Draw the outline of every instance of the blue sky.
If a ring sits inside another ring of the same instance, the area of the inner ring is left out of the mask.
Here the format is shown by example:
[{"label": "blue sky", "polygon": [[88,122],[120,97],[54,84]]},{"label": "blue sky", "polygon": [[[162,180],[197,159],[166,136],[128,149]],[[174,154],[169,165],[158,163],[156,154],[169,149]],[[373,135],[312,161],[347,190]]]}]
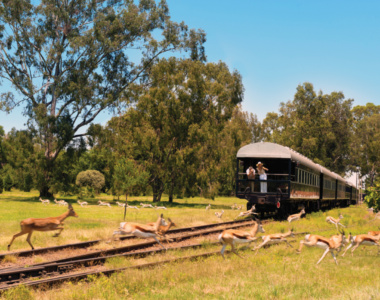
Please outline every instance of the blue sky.
[{"label": "blue sky", "polygon": [[[242,76],[245,89],[243,109],[257,115],[260,120],[264,119],[268,112],[277,112],[281,102],[292,100],[298,85],[307,82],[312,82],[316,91],[322,90],[324,94],[339,90],[348,98],[354,99],[354,105],[365,105],[368,101],[380,105],[379,85],[380,81],[380,1],[321,0],[315,1],[288,0],[284,1],[242,0],[235,1],[219,0],[167,0],[172,18],[179,22],[183,20],[192,28],[201,28],[207,33],[206,52],[209,62],[225,61],[231,70],[236,69]],[[20,130],[25,122],[19,109],[8,115],[0,111],[0,124],[8,132],[13,126]],[[95,123],[104,123],[112,116],[104,114]]]}]

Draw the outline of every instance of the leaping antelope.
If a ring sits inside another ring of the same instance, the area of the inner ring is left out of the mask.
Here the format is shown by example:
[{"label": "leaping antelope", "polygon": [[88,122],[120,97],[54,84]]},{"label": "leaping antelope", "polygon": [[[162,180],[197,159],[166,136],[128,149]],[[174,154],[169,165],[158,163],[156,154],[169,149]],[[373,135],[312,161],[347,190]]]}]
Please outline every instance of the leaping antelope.
[{"label": "leaping antelope", "polygon": [[293,247],[287,240],[286,238],[290,236],[290,237],[294,237],[293,230],[291,230],[286,233],[279,233],[267,235],[262,236],[263,242],[258,246],[252,249],[253,251],[256,250],[256,253],[262,247],[267,244],[273,244],[282,242],[286,242],[287,244],[287,246]]},{"label": "leaping antelope", "polygon": [[74,217],[78,217],[70,203],[68,206],[68,211],[61,215],[57,217],[39,218],[29,218],[24,220],[20,222],[21,230],[20,232],[14,235],[11,241],[8,246],[8,252],[14,240],[14,239],[25,234],[28,234],[26,241],[27,241],[33,250],[35,250],[30,240],[33,231],[47,231],[58,230],[60,231],[53,236],[58,237],[64,229],[63,225],[64,225],[63,221],[68,217],[72,216]]},{"label": "leaping antelope", "polygon": [[82,208],[85,204],[86,207],[88,204],[88,202],[84,201],[82,201],[78,200],[77,202]]},{"label": "leaping antelope", "polygon": [[233,210],[236,208],[237,210],[237,205],[235,202],[231,207],[232,211]]},{"label": "leaping antelope", "polygon": [[362,235],[352,236],[350,242],[350,244],[346,249],[342,255],[343,257],[349,248],[350,249],[353,245],[353,247],[351,251],[352,257],[355,250],[355,249],[361,245],[373,246],[377,246],[378,248],[378,255],[380,252],[380,242],[379,244],[380,239],[380,235],[372,236],[374,235],[364,234],[360,234]]},{"label": "leaping antelope", "polygon": [[67,201],[61,200],[54,199],[55,204],[59,205],[60,206],[64,206],[69,204],[66,202]]},{"label": "leaping antelope", "polygon": [[127,208],[139,210],[140,209],[136,206],[131,206],[127,204]]},{"label": "leaping antelope", "polygon": [[140,206],[143,208],[153,208],[153,205],[152,204],[148,204],[140,203]]},{"label": "leaping antelope", "polygon": [[118,231],[114,231],[112,238],[113,241],[116,234],[117,235],[122,235],[131,234],[137,237],[144,238],[153,238],[162,248],[166,250],[166,249],[161,243],[158,239],[161,235],[159,232],[160,228],[160,225],[162,221],[163,215],[161,214],[156,221],[153,226],[142,224],[130,222],[124,222],[120,223],[120,227]]},{"label": "leaping antelope", "polygon": [[297,214],[289,215],[287,219],[288,222],[291,223],[293,221],[299,220],[304,213],[305,215],[305,208],[304,208]]},{"label": "leaping antelope", "polygon": [[156,206],[153,208],[158,209],[168,209],[166,207],[162,206]]},{"label": "leaping antelope", "polygon": [[218,218],[222,218],[223,213],[224,215],[224,210],[220,211],[222,212],[215,212],[215,214],[217,217]]},{"label": "leaping antelope", "polygon": [[100,206],[107,206],[111,208],[111,207],[110,203],[104,202],[103,203],[100,199],[98,202],[99,207]]},{"label": "leaping antelope", "polygon": [[241,217],[247,217],[247,216],[255,214],[258,215],[258,214],[254,212],[256,209],[254,204],[249,211],[248,209],[246,212],[240,212],[238,216],[233,220],[235,220]]},{"label": "leaping antelope", "polygon": [[115,202],[117,203],[119,207],[125,207],[125,203],[121,203],[117,201]]},{"label": "leaping antelope", "polygon": [[255,236],[256,236],[257,232],[261,232],[264,233],[265,231],[262,226],[260,221],[256,222],[254,220],[254,224],[251,230],[251,231],[248,232],[240,230],[231,229],[225,230],[219,235],[218,239],[222,244],[223,246],[221,250],[221,254],[225,260],[224,253],[227,245],[231,245],[231,251],[238,256],[242,258],[236,251],[235,248],[235,244],[244,243],[250,243],[257,239]]},{"label": "leaping antelope", "polygon": [[339,225],[345,228],[345,226],[340,223],[340,220],[344,217],[342,216],[344,215],[340,214],[338,219],[336,219],[330,216],[327,217],[326,220],[327,223],[331,223],[335,225],[336,225],[337,231],[338,229],[338,225]]},{"label": "leaping antelope", "polygon": [[43,205],[47,205],[50,204],[50,200],[48,199],[42,199],[40,196],[39,201],[41,201]]},{"label": "leaping antelope", "polygon": [[206,207],[206,211],[207,211],[211,208],[211,204],[208,204]]},{"label": "leaping antelope", "polygon": [[321,262],[328,252],[330,252],[336,264],[337,264],[336,256],[334,255],[334,251],[339,251],[345,241],[345,234],[343,230],[338,232],[342,233],[338,237],[337,235],[333,236],[329,239],[322,236],[316,235],[308,234],[305,236],[305,240],[300,241],[300,247],[296,251],[300,254],[302,249],[304,245],[309,246],[309,247],[316,246],[320,248],[325,249],[325,251],[320,259],[318,260],[317,265]]},{"label": "leaping antelope", "polygon": [[[380,235],[380,231],[370,231],[369,230],[368,235],[372,236],[376,236]],[[380,230],[380,227],[379,228]]]}]

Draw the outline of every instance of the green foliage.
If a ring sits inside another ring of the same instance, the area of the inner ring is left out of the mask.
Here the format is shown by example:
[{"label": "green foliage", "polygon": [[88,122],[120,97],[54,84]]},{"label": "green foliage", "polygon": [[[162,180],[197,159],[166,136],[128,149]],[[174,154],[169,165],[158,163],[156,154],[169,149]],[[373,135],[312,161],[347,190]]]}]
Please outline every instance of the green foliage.
[{"label": "green foliage", "polygon": [[4,186],[4,190],[6,191],[10,191],[13,186],[13,181],[10,175],[7,173],[3,181]]},{"label": "green foliage", "polygon": [[263,136],[269,141],[290,147],[316,162],[338,173],[345,173],[350,151],[351,137],[351,105],[353,100],[349,99],[345,100],[343,93],[339,92],[334,92],[330,94],[316,93],[311,83],[305,83],[297,87],[297,91],[293,100],[286,103],[281,103],[279,114],[269,113],[263,123]]},{"label": "green foliage", "polygon": [[148,74],[153,63],[164,53],[186,50],[193,60],[205,60],[204,46],[205,34],[202,30],[191,30],[183,23],[173,22],[170,18],[168,6],[165,1],[157,2],[153,0],[129,1],[117,0],[113,1],[74,1],[0,2],[0,41],[2,45],[0,59],[0,77],[13,88],[0,96],[0,109],[10,112],[20,103],[25,104],[25,111],[28,117],[28,125],[33,135],[37,153],[33,165],[39,178],[33,176],[42,195],[48,195],[54,182],[55,163],[59,155],[73,141],[83,136],[79,131],[93,122],[103,110],[125,108],[131,102],[120,103],[120,97],[128,97],[132,86],[141,84]]},{"label": "green foliage", "polygon": [[220,161],[232,161],[221,154],[219,147],[220,135],[231,118],[235,108],[242,100],[243,90],[240,73],[230,71],[224,63],[212,63],[204,64],[198,61],[171,59],[163,59],[152,68],[149,80],[150,84],[149,89],[136,90],[137,105],[127,112],[123,118],[114,118],[109,126],[119,135],[117,149],[121,155],[132,156],[149,174],[149,179],[153,192],[154,201],[159,201],[165,188],[171,198],[174,193],[181,195],[190,196],[201,194],[206,197],[214,198],[220,188],[217,174],[220,166]]},{"label": "green foliage", "polygon": [[380,211],[380,183],[376,183],[375,186],[367,188],[365,192],[367,194],[366,195],[364,199],[366,203],[369,208],[373,207],[374,208],[374,212],[376,212]]},{"label": "green foliage", "polygon": [[148,181],[149,175],[143,168],[142,166],[138,165],[134,160],[128,159],[123,158],[118,160],[115,166],[114,178],[113,185],[114,190],[118,196],[119,195],[123,194],[127,197],[132,191],[136,191],[140,189],[145,189]]},{"label": "green foliage", "polygon": [[88,171],[83,171],[78,174],[76,178],[76,185],[80,186],[81,187],[86,187],[90,192],[93,196],[92,190],[90,189],[95,189],[95,190],[98,194],[105,184],[105,179],[103,174],[96,170],[86,170]]},{"label": "green foliage", "polygon": [[353,125],[352,127],[354,138],[351,145],[351,157],[350,166],[352,171],[356,172],[358,166],[360,169],[361,176],[365,177],[367,186],[373,186],[377,175],[380,171],[380,105],[375,105],[368,102],[366,106],[357,106],[352,109],[353,119]]},{"label": "green foliage", "polygon": [[0,193],[2,193],[4,188],[3,179],[0,175]]}]

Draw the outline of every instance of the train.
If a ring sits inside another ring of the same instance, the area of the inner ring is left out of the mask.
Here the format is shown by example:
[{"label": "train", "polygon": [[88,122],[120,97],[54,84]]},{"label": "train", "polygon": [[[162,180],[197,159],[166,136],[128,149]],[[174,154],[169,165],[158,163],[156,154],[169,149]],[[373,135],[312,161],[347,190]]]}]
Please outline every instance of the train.
[{"label": "train", "polygon": [[[257,212],[263,215],[268,213],[277,215],[279,217],[285,217],[304,208],[306,212],[310,212],[340,207],[345,207],[357,203],[359,194],[357,188],[340,176],[292,149],[275,143],[265,142],[247,144],[239,149],[236,156],[236,197],[247,200],[247,210],[251,209],[254,204]],[[260,180],[257,170],[257,166],[260,162],[266,169],[266,179]],[[248,179],[247,172],[248,167],[253,167],[256,171],[255,177]]]}]

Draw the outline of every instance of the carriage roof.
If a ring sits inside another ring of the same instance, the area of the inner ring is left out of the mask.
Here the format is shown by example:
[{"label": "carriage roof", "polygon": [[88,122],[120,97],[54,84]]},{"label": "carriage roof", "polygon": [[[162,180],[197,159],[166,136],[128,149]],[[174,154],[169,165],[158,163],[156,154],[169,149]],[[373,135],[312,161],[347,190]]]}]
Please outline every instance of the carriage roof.
[{"label": "carriage roof", "polygon": [[286,159],[290,159],[294,161],[298,161],[302,165],[321,172],[331,177],[345,182],[346,180],[337,174],[320,165],[315,163],[311,160],[303,155],[289,148],[275,143],[265,142],[259,142],[246,145],[239,149],[237,153],[237,158],[259,158],[261,159],[266,158],[270,159],[275,158]]}]

